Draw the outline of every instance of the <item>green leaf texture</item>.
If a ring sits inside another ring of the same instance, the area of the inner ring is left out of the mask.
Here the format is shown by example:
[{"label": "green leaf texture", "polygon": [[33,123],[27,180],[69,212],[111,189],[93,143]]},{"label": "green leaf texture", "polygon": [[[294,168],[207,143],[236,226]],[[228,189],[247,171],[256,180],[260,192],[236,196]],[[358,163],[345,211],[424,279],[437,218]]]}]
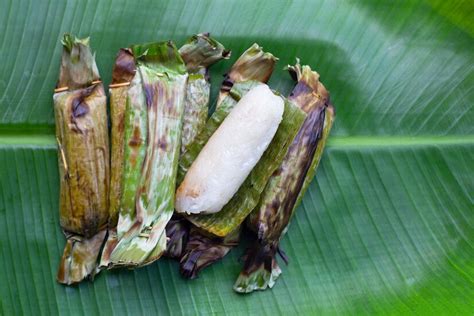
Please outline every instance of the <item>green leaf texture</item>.
[{"label": "green leaf texture", "polygon": [[[113,0],[95,1],[24,1],[2,0],[0,4],[0,222],[0,315],[197,314],[385,314],[474,315],[474,21],[473,1],[402,0],[397,2],[364,0],[271,1],[137,1]],[[336,120],[318,171],[282,242],[290,261],[273,289],[244,296],[232,292],[232,285],[240,271],[239,258],[246,244],[234,250],[221,261],[203,271],[197,280],[187,281],[179,276],[177,263],[166,259],[137,270],[118,270],[99,274],[95,281],[69,287],[56,284],[55,276],[65,239],[60,230],[58,205],[59,191],[57,156],[54,137],[52,94],[58,74],[61,50],[59,40],[64,32],[72,32],[81,37],[90,36],[104,84],[109,85],[115,55],[119,48],[138,43],[172,39],[180,46],[191,34],[208,31],[233,52],[232,58],[211,67],[212,95],[214,100],[223,74],[246,48],[256,41],[280,59],[269,85],[288,94],[293,82],[282,68],[296,57],[319,72],[336,108]]]}]

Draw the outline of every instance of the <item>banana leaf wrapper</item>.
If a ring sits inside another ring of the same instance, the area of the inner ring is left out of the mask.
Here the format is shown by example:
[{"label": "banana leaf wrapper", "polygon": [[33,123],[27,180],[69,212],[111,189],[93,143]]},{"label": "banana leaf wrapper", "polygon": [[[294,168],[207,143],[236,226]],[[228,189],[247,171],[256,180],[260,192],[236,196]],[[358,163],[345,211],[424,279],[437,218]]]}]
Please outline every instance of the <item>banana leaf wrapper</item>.
[{"label": "banana leaf wrapper", "polygon": [[185,108],[183,119],[183,127],[181,143],[181,154],[185,151],[186,146],[190,144],[205,125],[208,115],[208,110],[210,95],[210,79],[208,71],[209,67],[215,63],[223,59],[228,59],[230,56],[230,51],[226,50],[222,44],[210,37],[208,33],[193,35],[179,50],[187,69],[189,76],[186,88]]},{"label": "banana leaf wrapper", "polygon": [[[201,270],[224,257],[232,248],[238,245],[240,234],[240,225],[236,230],[224,238],[214,237],[210,238],[208,234],[199,229],[192,229],[191,243],[184,250],[181,246],[187,244],[174,236],[174,234],[169,234],[170,242],[168,245],[174,249],[173,253],[170,252],[170,256],[177,258],[181,258],[180,267],[181,274],[185,277],[194,279]],[[218,100],[217,107],[219,110],[221,104],[226,108],[235,104],[235,100],[231,98],[227,98],[233,85],[251,80],[267,82],[273,71],[277,58],[271,54],[263,51],[257,44],[254,44],[242,54],[225,77]],[[187,146],[191,145],[191,154],[186,157],[192,162],[197,157],[195,156],[202,148],[202,147],[215,130],[214,127],[203,134],[200,142],[195,145],[191,141]],[[182,236],[188,238],[189,232],[189,226],[182,225],[181,222],[175,221],[169,225],[176,225],[176,227],[170,227],[169,231],[177,232]],[[221,118],[213,116],[214,122],[222,122]],[[184,177],[184,173],[180,176],[180,180]]]},{"label": "banana leaf wrapper", "polygon": [[[264,52],[261,46],[255,43],[242,54],[237,60],[226,75],[220,90],[215,111],[207,121],[204,127],[198,132],[193,141],[186,146],[185,152],[181,155],[178,170],[178,177],[177,182],[178,186],[182,182],[187,171],[195,159],[210,137],[217,129],[228,114],[238,101],[241,96],[260,83],[266,83],[269,79],[274,69],[275,64],[278,59],[269,52]],[[235,89],[232,89],[235,83],[237,85]]]},{"label": "banana leaf wrapper", "polygon": [[[102,252],[100,267],[106,267],[110,265],[110,256],[117,244],[120,237],[130,229],[130,224],[135,213],[135,198],[140,179],[142,166],[145,156],[147,132],[147,107],[140,73],[136,71],[135,58],[130,48],[119,50],[114,67],[112,83],[110,87],[111,107],[111,137],[112,141],[111,160],[112,171],[111,176],[110,203],[110,215],[107,241]],[[118,224],[120,213],[122,221]]]},{"label": "banana leaf wrapper", "polygon": [[[181,155],[185,152],[187,146],[193,142],[195,138],[204,127],[208,117],[208,111],[210,96],[210,78],[208,70],[210,66],[219,61],[230,57],[230,51],[226,50],[222,44],[210,37],[209,32],[192,36],[179,50],[179,52],[183,59],[189,75],[186,87],[186,93],[183,120],[183,126],[181,140]],[[178,215],[174,214],[171,220],[167,224],[166,229],[168,240],[167,249],[164,255],[171,258],[180,259],[185,246],[189,232],[189,223],[183,218]]]},{"label": "banana leaf wrapper", "polygon": [[[232,199],[217,213],[206,215],[197,214],[187,216],[188,220],[198,227],[219,237],[223,237],[236,229],[256,206],[268,180],[273,173],[280,165],[289,147],[306,117],[305,113],[291,102],[285,99],[285,107],[282,120],[274,137],[259,161]],[[194,159],[190,159],[192,154],[196,157],[200,150],[206,142],[202,136],[206,136],[207,140],[227,116],[243,94],[256,84],[261,84],[254,82],[246,82],[248,83],[235,84],[228,95],[214,113],[206,125],[206,130],[200,135],[195,143],[196,147],[186,153],[182,158],[180,164],[180,171],[187,171]]]},{"label": "banana leaf wrapper", "polygon": [[238,245],[240,237],[240,226],[238,226],[236,230],[223,237],[217,237],[202,231],[196,227],[192,227],[189,234],[189,239],[186,245],[185,252],[180,261],[180,272],[183,277],[191,279],[196,278],[201,270],[224,257],[232,248]]},{"label": "banana leaf wrapper", "polygon": [[135,75],[136,71],[135,63],[133,55],[130,49],[120,49],[116,59],[113,71],[111,88],[109,86],[110,102],[111,132],[111,181],[109,198],[110,218],[109,223],[113,226],[117,226],[119,208],[121,199],[123,186],[122,182],[124,166],[125,136],[125,115],[129,90],[131,81]]},{"label": "banana leaf wrapper", "polygon": [[[187,150],[181,157],[178,166],[177,184],[179,185],[183,180],[186,173],[208,140],[223,121],[232,108],[236,105],[242,94],[247,92],[260,83],[252,81],[241,83],[237,83],[231,95],[229,95],[221,101],[222,106],[217,109],[209,119],[206,124],[204,129],[198,134],[192,143],[187,146]],[[201,232],[195,229],[193,233],[194,237],[194,246],[185,248],[186,244],[184,240],[180,240],[175,234],[179,234],[184,238],[188,237],[191,224],[188,221],[187,217],[175,213],[174,218],[181,218],[190,224],[185,225],[181,222],[177,221],[170,222],[167,227],[167,234],[170,239],[168,246],[168,254],[170,258],[180,259],[185,256],[186,252],[199,247],[202,256],[212,256],[204,254],[205,250],[211,248],[206,245],[198,246],[199,242],[207,243],[210,240],[204,236],[201,238],[197,237]],[[214,252],[214,262],[220,259],[220,254],[225,255],[229,251],[221,251],[219,252]],[[227,244],[221,247],[229,247],[228,250],[235,245]],[[205,265],[195,269],[197,272],[205,267]],[[213,239],[213,243],[217,244],[220,239]],[[182,265],[186,264],[186,259],[180,261]],[[187,255],[186,258],[194,258]],[[191,275],[187,273],[182,275]]]},{"label": "banana leaf wrapper", "polygon": [[173,214],[172,218],[168,223],[166,227],[167,243],[167,247],[164,256],[173,259],[180,260],[184,253],[187,243],[189,239],[189,235],[191,227],[191,223],[181,216],[177,214]]},{"label": "banana leaf wrapper", "polygon": [[[268,52],[264,52],[258,44],[254,44],[242,54],[234,64],[229,72],[225,77],[226,78],[222,84],[215,111],[207,121],[204,127],[198,132],[193,141],[186,146],[185,152],[181,155],[178,170],[178,178],[177,182],[178,186],[182,182],[187,171],[207,141],[217,129],[228,114],[238,101],[241,96],[260,83],[264,83],[268,81],[274,69],[275,64],[278,59]],[[232,89],[235,83],[237,85],[235,89]]]},{"label": "banana leaf wrapper", "polygon": [[67,240],[61,260],[57,276],[58,282],[65,284],[77,283],[89,276],[93,277],[97,263],[98,256],[106,234],[106,228],[109,216],[108,200],[109,184],[109,148],[105,91],[100,79],[94,56],[89,48],[89,39],[77,39],[67,33],[62,40],[63,50],[59,80],[53,97],[58,147],[58,158],[60,182],[60,223]]},{"label": "banana leaf wrapper", "polygon": [[233,65],[228,73],[226,74],[219,93],[216,108],[218,108],[222,102],[229,94],[234,84],[249,81],[256,81],[266,83],[269,79],[274,69],[275,64],[278,60],[278,58],[268,52],[264,52],[262,47],[255,43],[245,51],[237,60]]},{"label": "banana leaf wrapper", "polygon": [[[166,249],[166,238],[165,227],[173,214],[177,166],[179,155],[187,76],[185,65],[173,42],[163,42],[132,46],[132,51],[136,61],[139,76],[135,76],[133,80],[141,81],[141,89],[137,92],[145,102],[147,111],[146,126],[146,143],[144,157],[139,176],[123,191],[122,204],[117,227],[118,242],[109,257],[109,267],[124,266],[133,267],[146,265],[158,259]],[[140,132],[140,146],[142,142],[142,124],[144,120],[139,120]],[[125,159],[134,159],[133,152],[127,157],[127,147],[125,147]],[[124,177],[127,172],[125,168]]]},{"label": "banana leaf wrapper", "polygon": [[269,180],[257,207],[248,218],[248,227],[256,233],[256,240],[253,246],[246,251],[244,267],[234,286],[236,292],[247,293],[256,290],[263,290],[274,285],[281,272],[276,260],[276,254],[280,251],[279,242],[286,231],[288,225],[309,184],[314,176],[334,119],[334,110],[329,100],[329,94],[325,88],[319,81],[319,75],[307,66],[300,67],[299,61],[295,66],[289,67],[290,73],[297,80],[297,84],[288,99],[292,101],[307,113],[307,118],[290,147],[282,163]]}]

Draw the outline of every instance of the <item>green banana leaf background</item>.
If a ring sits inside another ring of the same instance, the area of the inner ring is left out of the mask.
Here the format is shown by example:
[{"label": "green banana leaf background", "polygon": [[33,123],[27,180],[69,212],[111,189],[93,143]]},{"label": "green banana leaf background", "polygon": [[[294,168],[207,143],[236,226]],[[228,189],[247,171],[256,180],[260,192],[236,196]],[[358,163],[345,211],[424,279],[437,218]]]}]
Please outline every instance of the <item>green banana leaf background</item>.
[{"label": "green banana leaf background", "polygon": [[[0,0],[0,314],[4,315],[211,314],[295,314],[474,315],[474,1],[347,0],[293,1],[163,1]],[[90,37],[103,81],[109,85],[115,55],[120,47],[142,42],[172,39],[180,46],[188,36],[200,32],[209,32],[233,52],[232,58],[213,67],[211,73],[214,99],[224,73],[247,47],[256,42],[281,59],[269,85],[287,94],[293,83],[282,67],[298,58],[319,72],[337,110],[336,121],[318,172],[281,243],[291,260],[273,289],[248,295],[235,294],[231,288],[241,268],[239,259],[246,245],[241,245],[221,261],[203,271],[198,279],[190,281],[180,278],[177,263],[165,258],[143,269],[112,271],[98,275],[94,281],[67,288],[55,282],[55,274],[65,241],[58,222],[59,184],[55,141],[52,96],[58,74],[61,49],[59,41],[64,31]]]}]

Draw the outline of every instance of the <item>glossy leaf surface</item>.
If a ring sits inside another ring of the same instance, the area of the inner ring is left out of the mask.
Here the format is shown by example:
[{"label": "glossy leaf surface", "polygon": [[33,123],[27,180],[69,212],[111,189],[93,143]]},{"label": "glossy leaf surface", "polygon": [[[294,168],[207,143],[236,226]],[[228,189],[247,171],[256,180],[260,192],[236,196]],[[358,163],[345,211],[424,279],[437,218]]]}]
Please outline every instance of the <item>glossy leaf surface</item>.
[{"label": "glossy leaf surface", "polygon": [[[0,314],[212,314],[310,314],[474,314],[474,305],[474,26],[472,1],[331,1],[239,1],[41,1],[4,1],[0,2],[0,233]],[[100,274],[93,283],[86,282],[72,288],[56,284],[55,275],[65,240],[59,226],[58,204],[59,188],[52,97],[59,69],[61,35],[68,31],[82,37],[89,35],[105,85],[110,83],[114,58],[119,48],[142,42],[173,39],[179,47],[193,33],[207,32],[233,51],[232,57],[211,67],[212,95],[214,100],[223,74],[246,48],[257,42],[280,59],[269,85],[287,94],[293,83],[282,68],[296,57],[319,72],[336,108],[336,121],[315,180],[310,186],[281,244],[291,261],[273,289],[244,296],[232,292],[232,285],[240,270],[238,259],[244,250],[242,245],[221,261],[203,271],[198,279],[191,281],[181,279],[176,262],[165,259],[147,267],[132,271],[122,270]]]}]

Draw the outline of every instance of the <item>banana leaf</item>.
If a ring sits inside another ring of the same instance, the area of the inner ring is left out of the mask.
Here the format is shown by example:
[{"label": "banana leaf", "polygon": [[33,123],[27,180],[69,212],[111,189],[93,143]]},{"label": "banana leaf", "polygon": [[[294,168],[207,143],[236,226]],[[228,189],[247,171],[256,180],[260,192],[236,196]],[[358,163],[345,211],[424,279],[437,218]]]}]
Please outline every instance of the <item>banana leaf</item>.
[{"label": "banana leaf", "polygon": [[[240,238],[240,227],[235,229],[234,232],[223,238],[219,238],[211,237],[200,229],[192,229],[191,236],[189,233],[189,225],[184,224],[185,218],[180,221],[172,221],[178,226],[169,229],[182,236],[182,240],[171,234],[166,234],[172,240],[167,246],[173,248],[172,257],[180,259],[180,274],[187,278],[196,278],[199,272],[206,267],[217,261],[222,259],[231,249],[237,246]],[[224,109],[236,104],[232,98],[226,98],[230,90],[235,83],[240,84],[247,81],[254,81],[267,82],[273,71],[277,58],[268,52],[264,52],[262,48],[256,44],[254,44],[242,54],[233,65],[222,84],[217,105],[218,110],[214,114],[209,122],[217,127],[205,129],[201,135],[197,134],[197,141],[188,143],[190,151],[183,159],[185,169],[180,168],[179,181],[183,179],[185,170],[187,170],[212,133],[216,130],[218,125],[222,118],[216,115],[222,111],[221,104]],[[184,243],[189,239],[189,244]]]},{"label": "banana leaf", "polygon": [[136,73],[135,60],[131,49],[120,49],[115,61],[112,76],[112,83],[109,87],[110,101],[111,141],[111,173],[109,199],[109,216],[107,239],[103,247],[99,267],[106,267],[110,265],[110,255],[117,244],[118,240],[129,227],[120,226],[120,235],[117,227],[120,213],[122,217],[129,214],[133,214],[135,203],[135,193],[138,183],[146,145],[146,110],[140,75]]},{"label": "banana leaf", "polygon": [[[304,112],[291,103],[285,100],[285,107],[282,120],[274,137],[259,161],[231,200],[224,206],[222,210],[216,213],[207,215],[193,215],[187,216],[187,219],[196,226],[210,233],[220,237],[224,237],[231,232],[235,231],[257,204],[260,196],[270,176],[279,166],[288,148],[296,135],[306,116]],[[205,144],[203,135],[210,137],[241,97],[243,95],[254,86],[260,84],[257,82],[249,82],[240,84],[234,84],[228,96],[223,100],[206,125],[206,130],[201,133],[196,139],[196,146],[186,152],[180,161],[179,166],[180,170],[187,170],[192,163],[191,154],[198,153],[197,148]]]},{"label": "banana leaf", "polygon": [[[229,58],[231,53],[228,49],[227,51],[222,44],[211,38],[209,32],[192,36],[178,51],[182,57],[189,75],[186,87],[186,92],[183,119],[180,154],[182,155],[189,144],[194,142],[195,138],[205,126],[208,116],[210,96],[210,84],[209,67],[220,60]],[[173,258],[180,258],[187,240],[188,232],[188,225],[185,219],[181,218],[177,215],[173,215],[173,218],[168,223],[166,227],[166,233],[168,240],[167,245],[167,249],[164,255]]]},{"label": "banana leaf", "polygon": [[[255,43],[242,53],[242,54],[232,66],[221,85],[216,107],[216,109],[206,123],[195,136],[192,142],[188,143],[180,158],[178,169],[178,185],[182,182],[187,171],[209,138],[214,133],[230,111],[240,98],[239,94],[247,92],[259,82],[267,83],[274,69],[275,64],[278,59],[270,53],[265,51],[257,44]],[[235,83],[239,88],[234,90],[234,95],[230,94]]]},{"label": "banana leaf", "polygon": [[255,240],[246,252],[243,269],[233,287],[237,292],[248,293],[257,290],[263,290],[273,287],[277,279],[282,272],[276,260],[276,255],[280,254],[283,260],[288,264],[288,259],[284,254],[279,244],[298,205],[305,193],[308,186],[315,174],[319,163],[334,120],[334,107],[330,102],[329,93],[319,79],[319,74],[306,65],[301,66],[298,59],[296,65],[288,67],[291,75],[297,82],[288,99],[301,109],[307,114],[306,118],[277,170],[273,173],[260,197],[259,203],[247,219],[247,225],[254,233]]},{"label": "banana leaf", "polygon": [[201,270],[221,259],[228,254],[230,250],[238,245],[240,238],[240,234],[241,226],[238,227],[224,237],[217,237],[211,234],[204,232],[193,225],[190,229],[188,239],[181,257],[180,258],[180,272],[183,277],[190,279],[196,278]]},{"label": "banana leaf", "polygon": [[[473,221],[474,127],[474,74],[472,66],[474,55],[472,1],[409,0],[272,1],[271,5],[256,1],[139,1],[7,1],[0,2],[0,186],[0,315],[214,314],[377,315],[472,315],[474,243]],[[294,84],[282,67],[298,57],[319,72],[337,110],[337,117],[315,178],[308,189],[281,244],[290,260],[277,284],[270,290],[243,296],[233,292],[232,285],[241,268],[240,257],[247,245],[245,240],[222,260],[202,271],[199,277],[191,282],[180,277],[177,261],[163,259],[142,269],[101,272],[93,282],[83,282],[73,287],[66,287],[54,281],[64,244],[64,236],[59,227],[59,180],[52,97],[58,75],[61,52],[60,38],[65,31],[91,37],[104,87],[111,83],[116,51],[133,43],[170,39],[183,44],[189,33],[209,31],[233,50],[233,57],[211,67],[211,104],[215,103],[223,75],[243,51],[256,42],[280,57],[268,85],[287,96]]]},{"label": "banana leaf", "polygon": [[94,56],[89,45],[89,39],[78,39],[69,34],[65,34],[62,40],[63,50],[58,84],[53,96],[56,125],[56,138],[58,145],[58,160],[60,179],[60,193],[59,198],[61,227],[67,239],[57,274],[58,282],[66,284],[77,283],[89,276],[94,276],[96,265],[100,250],[106,235],[106,228],[109,217],[108,201],[109,185],[109,142],[108,138],[106,100],[104,89],[100,79]]},{"label": "banana leaf", "polygon": [[182,57],[189,75],[188,81],[186,87],[185,107],[183,118],[183,127],[181,143],[181,154],[185,151],[186,146],[193,142],[195,138],[204,127],[207,119],[210,94],[210,86],[209,67],[220,60],[230,58],[230,51],[226,50],[223,45],[212,38],[207,34],[198,34],[193,36],[180,48],[179,52]]},{"label": "banana leaf", "polygon": [[[165,42],[140,45],[134,45],[131,49],[137,62],[137,71],[142,82],[142,89],[140,93],[144,98],[147,110],[147,135],[145,153],[136,190],[132,190],[133,196],[129,210],[121,210],[118,221],[117,232],[117,240],[115,246],[108,257],[110,267],[127,266],[132,267],[146,265],[158,259],[166,249],[166,237],[165,228],[173,213],[174,207],[174,194],[179,153],[186,84],[188,75],[182,59],[173,42]],[[128,192],[124,188],[124,195]],[[123,177],[127,175],[126,169]]]},{"label": "banana leaf", "polygon": [[279,60],[269,52],[262,51],[264,49],[255,43],[247,49],[237,60],[226,75],[220,89],[216,107],[220,106],[223,100],[229,93],[232,87],[236,83],[242,83],[248,81],[255,81],[267,83],[271,76],[274,69],[275,63]]},{"label": "banana leaf", "polygon": [[135,75],[136,69],[134,58],[132,52],[128,49],[120,49],[117,55],[116,60],[112,74],[112,84],[109,89],[110,101],[111,140],[111,174],[109,200],[110,226],[114,227],[117,225],[119,208],[122,195],[123,186],[122,181],[125,162],[125,139],[127,139],[125,130],[125,119],[129,88],[131,81]]}]

